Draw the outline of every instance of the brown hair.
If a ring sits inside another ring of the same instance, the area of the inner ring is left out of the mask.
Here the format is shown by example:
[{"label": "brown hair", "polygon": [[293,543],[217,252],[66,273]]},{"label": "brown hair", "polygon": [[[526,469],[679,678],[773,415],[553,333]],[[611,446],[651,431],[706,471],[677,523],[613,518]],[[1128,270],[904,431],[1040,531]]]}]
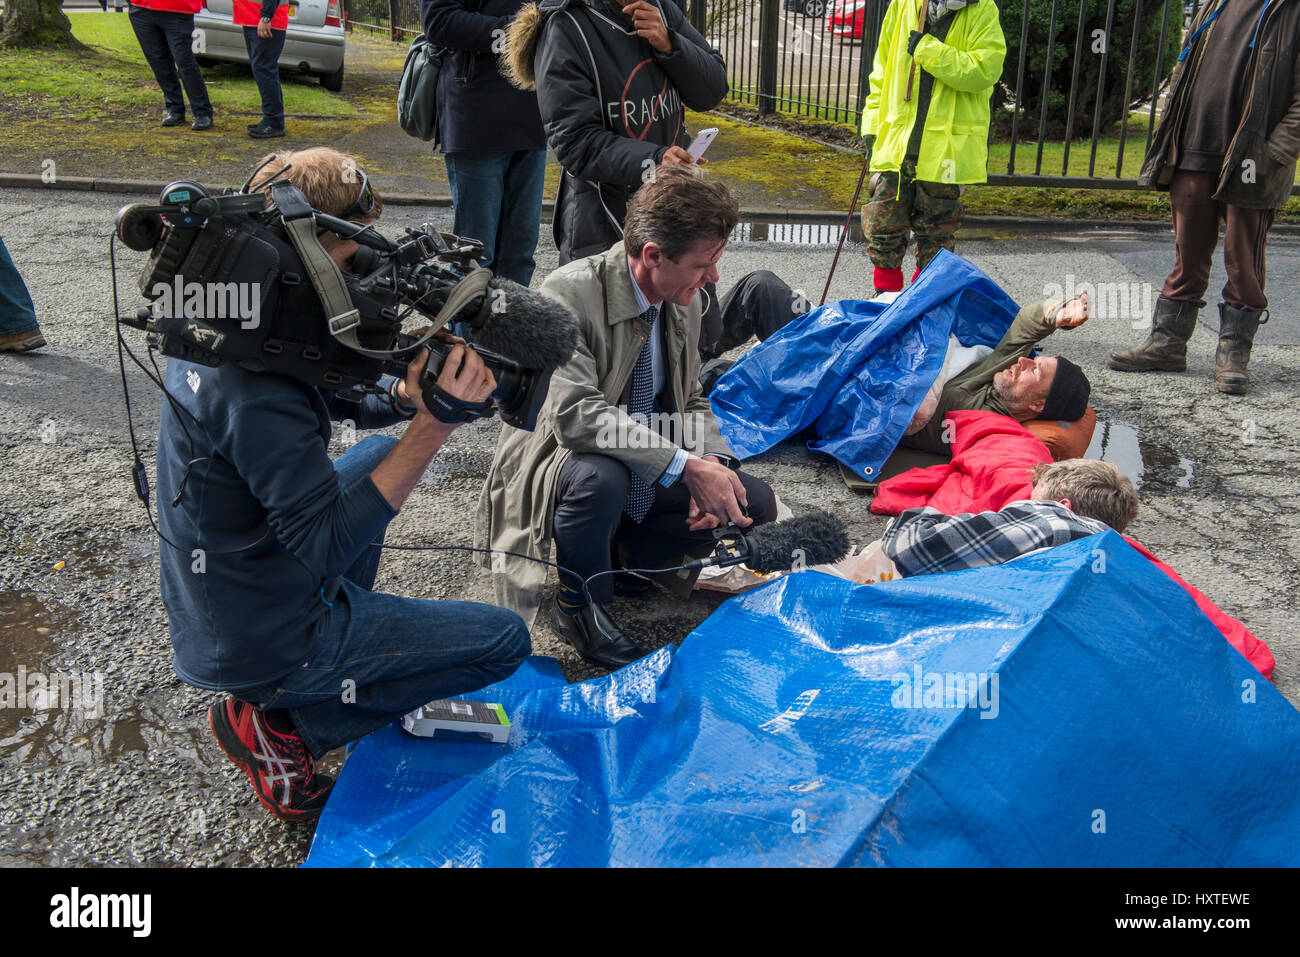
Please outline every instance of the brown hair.
[{"label": "brown hair", "polygon": [[740,209],[724,184],[704,179],[695,167],[679,166],[656,167],[653,178],[639,189],[629,203],[624,228],[624,242],[627,253],[636,258],[648,243],[654,242],[668,258],[676,262],[699,240],[725,241],[740,219]]},{"label": "brown hair", "polygon": [[1081,516],[1101,521],[1121,533],[1138,515],[1138,497],[1132,482],[1112,463],[1091,459],[1072,459],[1053,463],[1038,463],[1033,468],[1031,474],[1035,498],[1055,500],[1070,499],[1070,509]]},{"label": "brown hair", "polygon": [[[275,179],[287,179],[297,187],[314,207],[327,214],[339,217],[355,202],[362,188],[362,180],[359,174],[360,165],[355,158],[328,147],[314,147],[295,151],[278,151],[263,158],[267,165],[258,173],[252,189],[264,189],[271,183],[271,177],[288,164],[291,168]],[[383,207],[382,198],[371,180],[370,187],[375,202],[369,213],[353,215],[352,219],[361,222],[373,222],[380,217]]]}]

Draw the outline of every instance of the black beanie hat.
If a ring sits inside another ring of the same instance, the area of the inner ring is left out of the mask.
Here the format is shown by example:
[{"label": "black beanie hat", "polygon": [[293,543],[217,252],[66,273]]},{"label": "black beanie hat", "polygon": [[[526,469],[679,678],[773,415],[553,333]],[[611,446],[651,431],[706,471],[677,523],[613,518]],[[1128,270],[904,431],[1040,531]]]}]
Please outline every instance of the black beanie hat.
[{"label": "black beanie hat", "polygon": [[1090,382],[1080,367],[1064,357],[1058,357],[1057,369],[1042,410],[1039,414],[1039,419],[1073,422],[1082,418],[1086,411],[1090,390]]}]

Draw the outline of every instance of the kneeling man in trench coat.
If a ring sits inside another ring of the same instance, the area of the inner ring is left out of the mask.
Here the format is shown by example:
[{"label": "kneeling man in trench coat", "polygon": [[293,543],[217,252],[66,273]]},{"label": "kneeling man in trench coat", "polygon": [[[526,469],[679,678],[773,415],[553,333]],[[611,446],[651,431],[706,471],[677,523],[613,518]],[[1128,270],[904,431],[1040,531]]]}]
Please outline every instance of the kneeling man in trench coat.
[{"label": "kneeling man in trench coat", "polygon": [[[580,318],[581,337],[570,361],[555,372],[534,432],[504,426],[479,503],[475,545],[494,551],[480,561],[493,570],[497,602],[520,613],[532,625],[548,570],[543,565],[503,553],[549,559],[553,540],[556,563],[585,579],[614,567],[668,569],[712,552],[714,528],[730,523],[744,528],[775,518],[775,497],[767,484],[744,473],[722,437],[698,382],[701,287],[718,279],[716,266],[740,212],[726,188],[685,167],[663,167],[631,200],[622,241],[603,253],[571,262],[549,275],[540,291],[564,304]],[[644,654],[616,624],[605,607],[615,595],[647,595],[655,590],[652,580],[623,572],[598,576],[586,587],[563,571],[553,613],[557,631],[585,660],[613,670]],[[669,571],[653,576],[674,596],[687,597],[699,572]]]}]

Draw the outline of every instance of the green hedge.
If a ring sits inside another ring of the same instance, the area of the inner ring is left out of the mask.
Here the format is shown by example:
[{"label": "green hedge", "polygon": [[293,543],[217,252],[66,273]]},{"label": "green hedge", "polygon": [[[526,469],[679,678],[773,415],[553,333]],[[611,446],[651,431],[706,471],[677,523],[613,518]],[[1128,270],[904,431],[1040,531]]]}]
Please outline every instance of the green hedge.
[{"label": "green hedge", "polygon": [[[1109,52],[1101,111],[1101,131],[1109,131],[1127,112],[1130,105],[1148,100],[1156,77],[1158,44],[1165,4],[1162,0],[1109,0],[1116,5],[1110,36],[1105,36],[1108,0],[1087,0],[1072,138],[1091,137],[1102,55],[1094,50],[1098,34],[1106,39]],[[1081,0],[1059,0],[1045,135],[1059,141],[1065,134]],[[1028,0],[1029,27],[1024,85],[1016,109],[1020,111],[1019,138],[1037,138],[1053,0]],[[1002,77],[1008,103],[1013,101],[1018,71],[1022,25],[1026,7],[1025,0],[1002,0],[1000,16],[1008,51]],[[1160,67],[1162,81],[1171,74],[1182,46],[1183,10],[1182,0],[1169,0],[1165,50]],[[1133,55],[1134,69],[1130,104],[1124,102],[1134,20],[1141,5],[1138,41]],[[996,110],[994,121],[1001,136],[1010,135],[1012,111],[1005,106]]]}]

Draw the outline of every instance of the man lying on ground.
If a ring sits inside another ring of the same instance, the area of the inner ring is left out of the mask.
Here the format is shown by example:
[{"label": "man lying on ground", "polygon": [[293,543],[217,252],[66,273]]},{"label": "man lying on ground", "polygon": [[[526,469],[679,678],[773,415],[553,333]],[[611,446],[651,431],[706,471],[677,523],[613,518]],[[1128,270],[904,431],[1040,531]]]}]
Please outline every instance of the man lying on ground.
[{"label": "man lying on ground", "polygon": [[927,506],[905,510],[890,523],[881,539],[882,549],[904,577],[1000,564],[1037,550],[1066,543],[1111,529],[1121,533],[1136,517],[1139,503],[1134,485],[1113,464],[1093,459],[1075,459],[1054,463],[1039,463],[1033,467],[1031,499],[1009,503],[998,511],[949,515]]},{"label": "man lying on ground", "polygon": [[1038,302],[1023,307],[993,352],[948,380],[943,387],[936,409],[922,428],[902,438],[903,445],[943,455],[950,454],[951,431],[943,424],[947,412],[960,409],[980,409],[1008,415],[1024,423],[1036,418],[1074,422],[1085,414],[1091,385],[1078,365],[1063,357],[1047,356],[1029,357],[1039,342],[1056,330],[1081,326],[1088,318],[1089,299],[1086,292],[1063,306],[1058,302]]}]

